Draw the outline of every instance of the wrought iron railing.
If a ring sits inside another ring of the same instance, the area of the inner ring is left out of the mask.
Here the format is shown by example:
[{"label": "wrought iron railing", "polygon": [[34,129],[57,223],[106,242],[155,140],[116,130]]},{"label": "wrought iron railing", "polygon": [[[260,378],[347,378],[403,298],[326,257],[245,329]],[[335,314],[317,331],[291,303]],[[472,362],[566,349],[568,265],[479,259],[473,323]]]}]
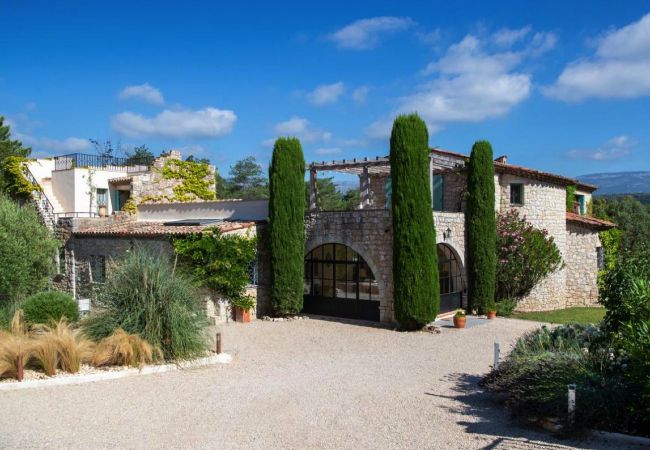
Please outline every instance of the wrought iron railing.
[{"label": "wrought iron railing", "polygon": [[36,189],[31,192],[31,200],[35,205],[38,213],[41,217],[43,221],[50,229],[54,229],[56,222],[56,218],[53,205],[52,204],[44,193],[39,183],[32,173],[28,166],[24,165],[24,174],[27,179]]},{"label": "wrought iron railing", "polygon": [[114,171],[122,171],[133,172],[146,171],[152,163],[151,159],[147,158],[139,158],[127,157],[129,158],[110,156],[84,154],[80,153],[75,153],[55,157],[55,170],[66,170],[76,168],[93,168]]}]

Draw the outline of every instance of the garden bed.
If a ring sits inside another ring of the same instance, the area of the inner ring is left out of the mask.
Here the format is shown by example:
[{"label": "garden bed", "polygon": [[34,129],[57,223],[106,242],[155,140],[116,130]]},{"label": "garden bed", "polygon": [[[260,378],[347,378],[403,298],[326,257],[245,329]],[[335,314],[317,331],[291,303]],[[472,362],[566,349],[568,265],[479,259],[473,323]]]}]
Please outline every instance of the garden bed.
[{"label": "garden bed", "polygon": [[232,362],[232,356],[226,353],[217,354],[211,353],[209,356],[175,363],[145,365],[139,368],[124,366],[94,367],[90,365],[83,364],[78,372],[73,374],[58,369],[56,376],[50,377],[39,371],[26,369],[24,373],[24,380],[19,382],[15,379],[0,379],[0,391],[4,391],[73,384],[78,384],[122,378],[134,376],[168,372],[178,370],[187,370],[219,364],[226,364]]}]

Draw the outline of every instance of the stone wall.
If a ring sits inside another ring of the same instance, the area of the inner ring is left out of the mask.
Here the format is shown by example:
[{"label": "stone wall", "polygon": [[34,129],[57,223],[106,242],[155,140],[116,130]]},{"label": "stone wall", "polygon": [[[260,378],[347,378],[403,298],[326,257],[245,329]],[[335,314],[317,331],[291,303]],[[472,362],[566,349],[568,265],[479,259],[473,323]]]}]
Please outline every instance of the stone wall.
[{"label": "stone wall", "polygon": [[[165,179],[161,172],[169,160],[181,160],[181,155],[179,151],[173,150],[155,159],[150,170],[144,173],[136,174],[132,175],[131,188],[131,197],[136,205],[143,201],[151,203],[167,203],[175,199],[174,187],[178,186],[182,182],[180,180],[170,179]],[[215,167],[210,165],[209,168],[209,174],[204,178],[210,185],[210,189],[214,191],[215,187]],[[201,201],[201,199],[195,199],[194,201]]]},{"label": "stone wall", "polygon": [[455,212],[465,212],[466,206],[467,179],[465,172],[453,171],[455,172],[442,173],[443,179],[443,207],[444,211]]},{"label": "stone wall", "polygon": [[389,178],[389,174],[371,174],[370,177],[371,203],[370,209],[381,209],[385,208],[386,204],[386,184]]},{"label": "stone wall", "polygon": [[[515,209],[529,222],[537,229],[546,229],[560,250],[563,260],[566,258],[566,191],[564,186],[514,176],[502,173],[499,177],[499,184],[497,192],[499,196],[500,210]],[[518,310],[527,311],[548,310],[564,308],[566,304],[566,269],[561,269],[540,282],[529,295],[523,298],[518,305]],[[510,205],[510,183],[520,183],[524,185],[524,204],[520,206]]]},{"label": "stone wall", "polygon": [[570,223],[567,227],[567,244],[565,261],[566,281],[566,307],[577,306],[595,306],[598,302],[598,271],[597,248],[601,246],[599,235],[595,230]]}]

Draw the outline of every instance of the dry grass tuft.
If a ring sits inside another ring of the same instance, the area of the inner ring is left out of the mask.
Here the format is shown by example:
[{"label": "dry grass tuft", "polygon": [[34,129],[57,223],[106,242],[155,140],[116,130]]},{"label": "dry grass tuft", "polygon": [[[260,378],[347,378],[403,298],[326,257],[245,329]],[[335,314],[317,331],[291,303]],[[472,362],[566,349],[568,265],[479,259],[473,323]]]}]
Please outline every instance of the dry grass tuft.
[{"label": "dry grass tuft", "polygon": [[25,336],[16,335],[6,332],[0,331],[0,378],[17,378],[18,372],[18,360],[22,357],[23,365],[27,364],[32,356],[32,348],[28,340]]},{"label": "dry grass tuft", "polygon": [[28,331],[28,327],[24,319],[24,314],[21,309],[17,309],[15,312],[10,324],[10,330],[13,335],[22,336],[26,336]]},{"label": "dry grass tuft", "polygon": [[64,371],[71,373],[77,373],[82,363],[92,361],[94,353],[95,344],[88,340],[78,331],[73,330],[66,321],[63,319],[52,326],[42,325],[35,326],[34,337],[34,351],[36,358],[41,364],[46,374],[51,376],[55,373],[57,367]]},{"label": "dry grass tuft", "polygon": [[101,340],[97,345],[92,364],[98,367],[110,365],[126,365],[135,367],[163,359],[162,351],[157,347],[156,348],[136,334],[128,334],[123,330],[118,328],[112,335]]}]

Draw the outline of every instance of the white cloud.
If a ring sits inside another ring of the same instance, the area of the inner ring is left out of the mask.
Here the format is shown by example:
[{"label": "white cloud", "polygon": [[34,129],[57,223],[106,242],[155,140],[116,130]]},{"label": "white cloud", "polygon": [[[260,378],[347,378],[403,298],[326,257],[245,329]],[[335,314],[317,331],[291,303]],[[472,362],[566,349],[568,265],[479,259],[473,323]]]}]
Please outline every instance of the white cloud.
[{"label": "white cloud", "polygon": [[340,154],[342,151],[342,149],[337,147],[332,147],[334,148],[319,148],[314,151],[315,154],[320,156],[333,155]]},{"label": "white cloud", "polygon": [[[321,130],[312,126],[307,119],[295,116],[286,121],[276,124],[274,130],[277,136],[293,136],[298,138],[305,143],[318,142],[326,142],[330,140],[332,136],[330,132]],[[275,141],[275,138],[270,138],[262,141],[262,146],[267,147],[272,147]]]},{"label": "white cloud", "polygon": [[359,104],[365,103],[369,89],[369,88],[365,86],[362,86],[355,89],[352,94],[353,101]]},{"label": "white cloud", "polygon": [[492,37],[495,43],[501,46],[510,47],[530,33],[532,29],[531,26],[527,26],[517,29],[503,28],[495,33],[494,33]]},{"label": "white cloud", "polygon": [[385,16],[358,20],[338,30],[329,36],[330,40],[336,43],[339,48],[348,49],[361,50],[370,49],[376,46],[382,34],[398,32],[406,30],[416,22],[407,17],[397,17]]},{"label": "white cloud", "polygon": [[630,154],[636,143],[635,141],[626,136],[622,135],[608,140],[605,144],[598,148],[594,149],[574,149],[569,151],[568,154],[571,158],[580,159],[586,159],[598,161],[612,160],[621,158]]},{"label": "white cloud", "polygon": [[345,87],[343,82],[340,81],[336,83],[325,85],[320,85],[311,92],[307,94],[307,97],[312,104],[319,106],[335,103],[345,91]]},{"label": "white cloud", "polygon": [[43,150],[59,152],[76,152],[88,150],[92,146],[88,139],[73,137],[62,139],[41,138],[19,133],[14,133],[15,138],[21,141],[24,145],[32,147],[35,153],[42,153]]},{"label": "white cloud", "polygon": [[[417,112],[427,123],[431,135],[447,123],[458,122],[476,122],[504,116],[529,96],[532,88],[532,76],[519,67],[527,60],[549,50],[554,45],[555,36],[545,33],[538,33],[531,36],[530,31],[520,32],[520,36],[504,36],[502,31],[483,40],[473,35],[468,35],[459,42],[449,47],[441,58],[432,62],[423,70],[422,75],[431,77],[411,94],[399,99],[397,108],[389,115],[370,125],[366,131],[370,137],[383,138],[389,135],[394,116],[398,114]],[[501,41],[496,51],[491,44],[496,39]],[[510,48],[516,44],[518,49]]]},{"label": "white cloud", "polygon": [[138,99],[154,105],[160,105],[164,104],[164,98],[160,90],[146,83],[139,85],[126,86],[117,96],[121,99]]},{"label": "white cloud", "polygon": [[589,58],[579,59],[568,64],[554,83],[543,90],[546,95],[565,101],[575,102],[591,98],[631,98],[650,95],[650,13],[644,16],[638,21],[621,28],[610,31],[598,40],[595,54]]},{"label": "white cloud", "polygon": [[164,110],[152,118],[131,112],[122,112],[112,117],[112,126],[116,131],[127,136],[136,137],[191,138],[211,138],[223,136],[231,132],[237,119],[235,113],[230,110],[222,110],[211,107],[207,107],[199,110]]}]

